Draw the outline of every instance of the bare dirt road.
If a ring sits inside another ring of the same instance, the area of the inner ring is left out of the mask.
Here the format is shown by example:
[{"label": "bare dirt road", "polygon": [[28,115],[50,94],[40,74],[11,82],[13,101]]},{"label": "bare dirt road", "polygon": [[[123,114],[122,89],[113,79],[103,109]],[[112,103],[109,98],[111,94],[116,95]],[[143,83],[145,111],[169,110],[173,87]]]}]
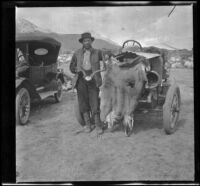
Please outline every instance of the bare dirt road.
[{"label": "bare dirt road", "polygon": [[166,135],[162,127],[162,121],[156,113],[151,114],[145,113],[142,118],[136,116],[133,134],[129,137],[125,137],[124,132],[118,131],[111,133],[104,133],[102,138],[97,138],[94,131],[89,134],[82,133],[75,136],[75,132],[81,129],[75,118],[73,107],[75,96],[74,92],[66,92],[61,103],[54,104],[54,99],[49,99],[43,102],[39,105],[34,105],[31,111],[30,122],[25,126],[16,126],[16,161],[17,181],[21,182],[32,181],[98,181],[149,180],[194,180],[194,118],[193,114],[194,110],[193,105],[193,70],[183,69],[174,69],[170,72],[176,79],[180,87],[182,103],[180,117],[178,125],[178,129],[173,135]]}]

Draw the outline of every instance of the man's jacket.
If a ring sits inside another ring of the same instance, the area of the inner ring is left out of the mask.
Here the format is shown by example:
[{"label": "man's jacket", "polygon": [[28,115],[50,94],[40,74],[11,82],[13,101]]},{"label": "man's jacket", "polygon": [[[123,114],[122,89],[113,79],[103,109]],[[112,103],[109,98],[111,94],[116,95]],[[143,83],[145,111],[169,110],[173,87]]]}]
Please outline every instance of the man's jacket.
[{"label": "man's jacket", "polygon": [[[70,65],[70,71],[75,75],[72,81],[72,88],[75,88],[78,78],[78,71],[79,73],[81,71],[81,67],[83,63],[84,55],[84,50],[83,48],[76,50],[72,57],[72,59]],[[92,71],[93,72],[97,70],[100,70],[100,61],[103,60],[102,53],[101,51],[93,48],[90,49],[91,53],[90,56],[90,60]],[[94,75],[95,82],[97,87],[100,87],[102,84],[102,78],[100,72],[99,72]]]}]

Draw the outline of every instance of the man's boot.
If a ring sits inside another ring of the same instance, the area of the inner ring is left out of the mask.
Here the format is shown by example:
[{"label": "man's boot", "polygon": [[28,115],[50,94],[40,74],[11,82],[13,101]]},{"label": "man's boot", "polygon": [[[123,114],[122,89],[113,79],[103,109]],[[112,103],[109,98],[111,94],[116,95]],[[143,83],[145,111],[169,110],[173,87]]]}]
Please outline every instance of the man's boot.
[{"label": "man's boot", "polygon": [[100,119],[100,115],[101,114],[97,113],[94,115],[94,120],[96,128],[96,130],[98,134],[102,134],[103,133],[102,124]]},{"label": "man's boot", "polygon": [[89,114],[89,112],[85,112],[83,115],[84,120],[86,125],[84,127],[84,132],[88,133],[91,132],[91,122]]}]

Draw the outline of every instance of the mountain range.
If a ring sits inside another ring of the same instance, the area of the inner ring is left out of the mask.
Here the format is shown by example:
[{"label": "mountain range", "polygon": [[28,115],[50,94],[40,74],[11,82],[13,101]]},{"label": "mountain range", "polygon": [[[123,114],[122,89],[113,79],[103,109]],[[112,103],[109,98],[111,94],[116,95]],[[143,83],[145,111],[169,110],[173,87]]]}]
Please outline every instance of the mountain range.
[{"label": "mountain range", "polygon": [[[68,51],[73,51],[81,47],[81,45],[78,40],[80,38],[80,34],[61,34],[53,32],[52,32],[49,30],[39,27],[31,22],[23,18],[18,18],[16,21],[16,35],[21,35],[19,34],[27,35],[32,34],[30,35],[40,36],[44,36],[51,37],[61,42],[61,52]],[[93,47],[99,49],[117,50],[121,47],[118,44],[110,40],[100,36],[101,35],[97,35],[95,38],[93,45]]]},{"label": "mountain range", "polygon": [[[21,35],[19,34],[28,35],[44,36],[51,37],[61,42],[61,48],[60,52],[63,53],[69,51],[73,51],[81,47],[81,45],[78,40],[80,38],[80,34],[62,34],[53,32],[50,30],[42,28],[23,18],[17,18],[16,23],[16,35]],[[93,44],[93,47],[99,49],[106,49],[114,52],[115,53],[118,51],[121,46],[107,38],[96,33],[95,36],[94,34],[95,40]],[[165,49],[161,47],[160,49],[166,51],[170,57],[179,55],[180,56],[187,56],[191,56],[193,55],[193,51],[185,49],[181,50],[170,50],[165,48]],[[95,33],[93,30],[92,33]]]}]

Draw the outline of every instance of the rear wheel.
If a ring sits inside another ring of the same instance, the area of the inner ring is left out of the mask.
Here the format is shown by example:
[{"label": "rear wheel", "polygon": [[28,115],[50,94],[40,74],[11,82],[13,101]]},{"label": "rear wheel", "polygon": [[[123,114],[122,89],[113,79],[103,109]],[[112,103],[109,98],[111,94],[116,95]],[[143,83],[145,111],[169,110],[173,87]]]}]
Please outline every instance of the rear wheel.
[{"label": "rear wheel", "polygon": [[177,127],[177,124],[179,116],[181,100],[180,95],[180,91],[179,87],[175,84],[174,83],[169,89],[167,93],[165,103],[163,107],[163,123],[164,129],[167,134],[171,134],[174,133]]},{"label": "rear wheel", "polygon": [[56,102],[60,102],[61,101],[63,96],[63,91],[62,82],[59,78],[57,81],[58,88],[57,93],[54,94]]},{"label": "rear wheel", "polygon": [[17,92],[16,99],[16,122],[17,126],[19,124],[23,125],[27,124],[29,118],[30,112],[30,95],[27,89],[26,88],[22,88]]}]

